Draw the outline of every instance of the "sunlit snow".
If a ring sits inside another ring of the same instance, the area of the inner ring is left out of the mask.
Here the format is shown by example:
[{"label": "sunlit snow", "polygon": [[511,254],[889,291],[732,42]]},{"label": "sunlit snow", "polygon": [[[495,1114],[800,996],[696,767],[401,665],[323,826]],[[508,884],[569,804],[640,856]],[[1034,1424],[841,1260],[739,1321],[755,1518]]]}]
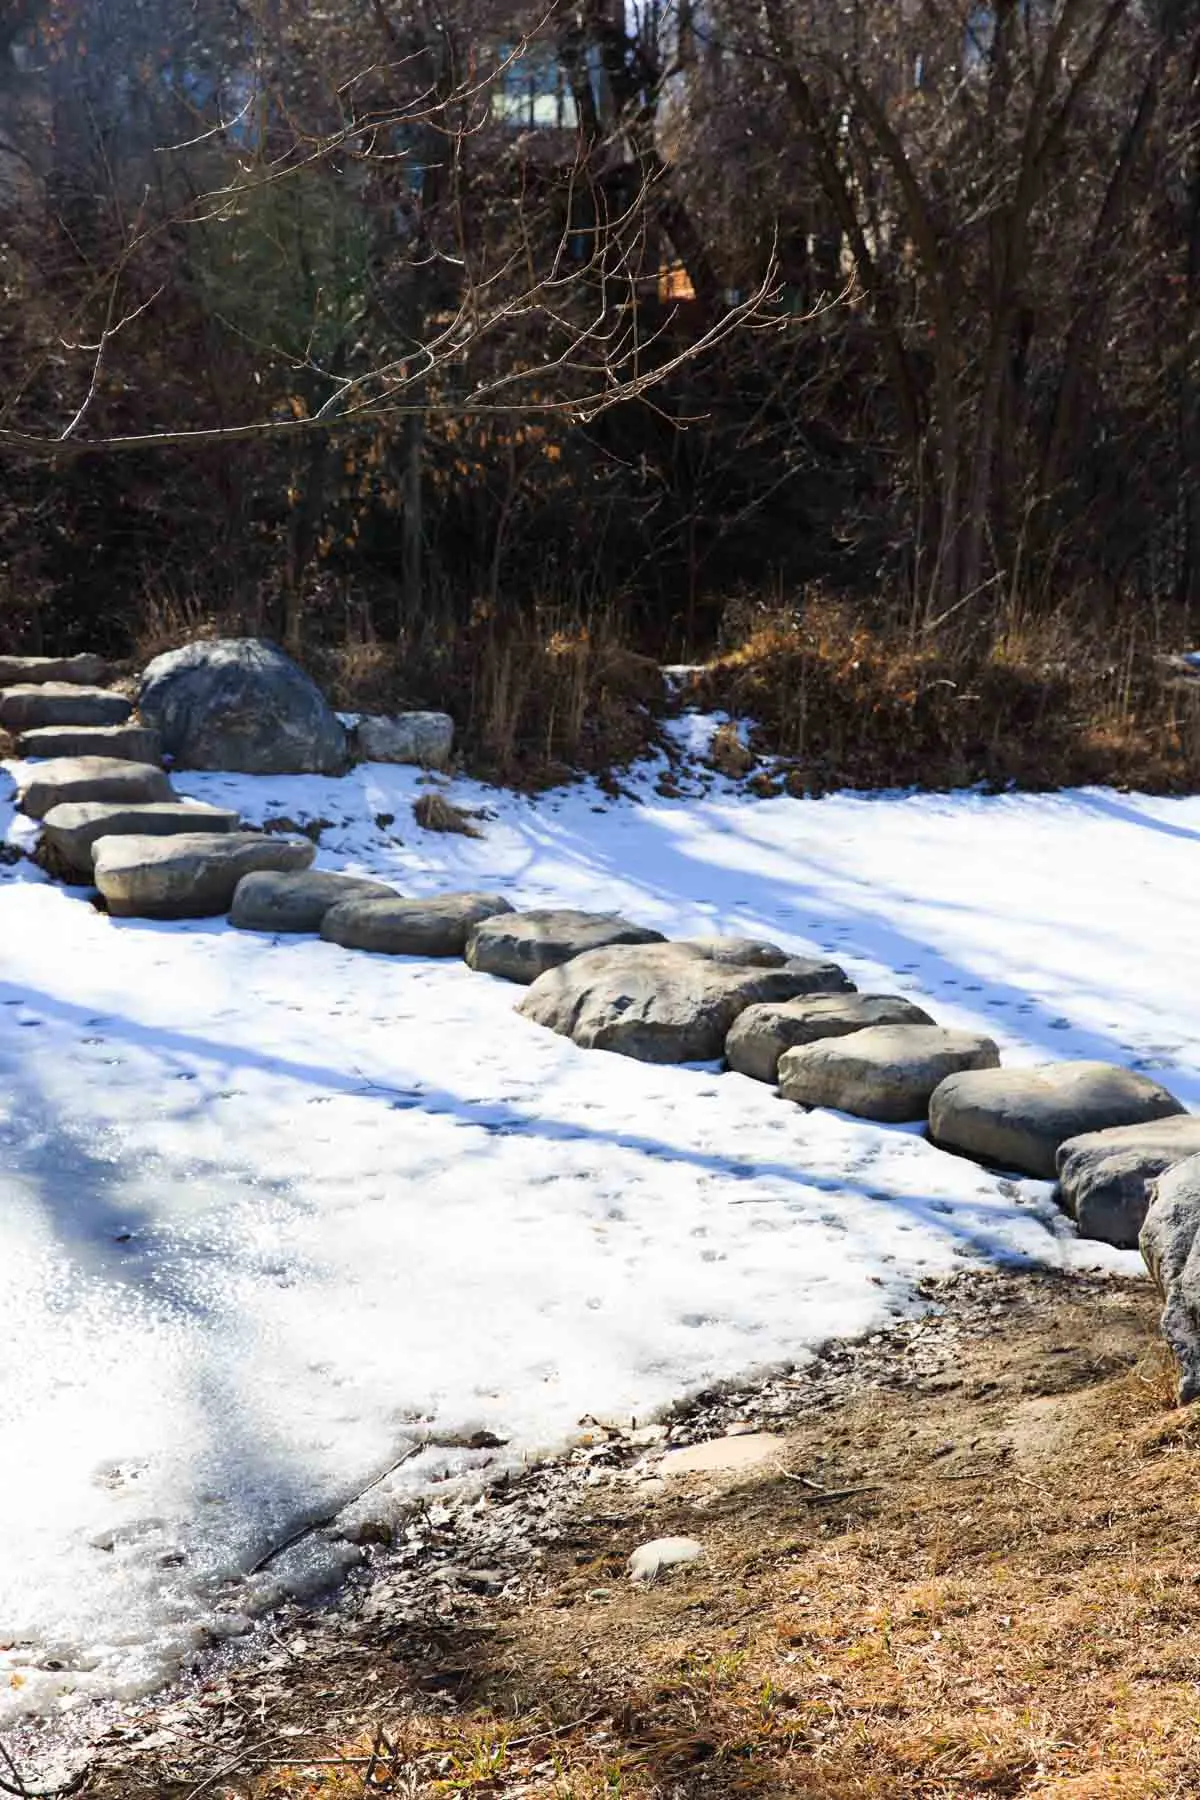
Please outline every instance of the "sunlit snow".
[{"label": "sunlit snow", "polygon": [[[372,1497],[375,1512],[429,1486],[561,1444],[587,1415],[645,1418],[690,1387],[810,1353],[831,1335],[860,1333],[913,1306],[916,1279],[990,1259],[1137,1267],[1136,1257],[1077,1244],[1042,1184],[1011,1182],[934,1149],[919,1134],[788,1107],[761,1084],[706,1068],[655,1068],[574,1047],[513,1014],[518,990],[450,963],[371,957],[311,941],[238,934],[220,920],[173,925],[111,920],[24,864],[0,870],[0,1054],[4,1078],[0,1246],[0,1720],[55,1699],[152,1687],[193,1647],[234,1629],[284,1588],[326,1584],[352,1550],[320,1533],[249,1581],[244,1572],[303,1522],[331,1514],[415,1442],[427,1445]],[[614,908],[669,933],[744,932],[839,958],[862,988],[912,994],[948,1024],[986,1027],[1013,1062],[1096,1056],[1155,1071],[1191,1106],[1200,1098],[1193,879],[1200,843],[1200,803],[1089,792],[1040,797],[900,796],[751,801],[726,791],[662,800],[648,772],[619,803],[586,786],[532,800],[454,782],[454,799],[489,811],[481,840],[423,834],[411,819],[417,772],[369,766],[342,780],[180,776],[181,791],[264,817],[327,818],[318,865],[383,876],[407,894],[498,886],[516,902]],[[501,1452],[461,1448],[480,1429],[508,1442]]]}]

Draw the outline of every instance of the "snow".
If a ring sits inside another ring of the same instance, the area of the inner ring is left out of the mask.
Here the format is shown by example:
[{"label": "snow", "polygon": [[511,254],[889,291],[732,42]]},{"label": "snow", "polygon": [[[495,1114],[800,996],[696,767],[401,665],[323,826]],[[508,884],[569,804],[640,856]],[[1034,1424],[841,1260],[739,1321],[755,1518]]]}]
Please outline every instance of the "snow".
[{"label": "snow", "polygon": [[[690,1388],[812,1354],[829,1337],[865,1332],[917,1306],[918,1279],[988,1260],[1137,1270],[1137,1257],[1077,1243],[1043,1184],[1006,1180],[934,1149],[919,1134],[788,1107],[762,1085],[708,1068],[654,1068],[576,1048],[514,1016],[515,989],[459,964],[366,956],[307,939],[269,940],[211,920],[175,925],[111,920],[24,864],[0,869],[0,1447],[0,1727],[18,1713],[153,1688],[198,1646],[237,1631],[283,1592],[316,1592],[357,1554],[344,1540],[319,1532],[251,1578],[244,1572],[300,1525],[335,1513],[414,1445],[424,1446],[348,1515],[369,1518],[567,1441],[586,1415],[646,1419]],[[1200,1098],[1200,1044],[1191,889],[1200,831],[1200,799],[1158,800],[1091,790],[1054,796],[898,795],[748,802],[716,779],[682,799],[659,798],[650,765],[617,803],[587,785],[534,800],[453,782],[455,802],[488,813],[482,839],[424,834],[411,820],[416,771],[367,765],[343,780],[179,776],[182,792],[263,818],[326,819],[318,865],[377,875],[409,894],[498,886],[518,903],[614,908],[675,935],[733,931],[839,957],[862,988],[910,993],[949,1025],[987,1026],[1012,1062],[1096,1056],[1154,1070],[1191,1106]],[[502,1451],[463,1447],[480,1430],[507,1441]],[[0,823],[20,843],[33,828],[9,812]]]}]

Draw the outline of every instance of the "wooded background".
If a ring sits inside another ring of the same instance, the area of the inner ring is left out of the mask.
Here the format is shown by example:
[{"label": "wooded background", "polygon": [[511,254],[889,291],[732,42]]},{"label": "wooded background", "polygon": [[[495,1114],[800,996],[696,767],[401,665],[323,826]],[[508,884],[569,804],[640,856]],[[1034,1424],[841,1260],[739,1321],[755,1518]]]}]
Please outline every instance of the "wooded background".
[{"label": "wooded background", "polygon": [[604,637],[655,659],[709,655],[766,615],[815,608],[928,650],[1004,643],[1046,621],[1127,644],[1184,642],[1200,597],[1200,12],[1198,0],[649,0],[515,6],[481,0],[11,0],[0,23],[0,634],[14,647],[131,649],[190,630],[250,625],[317,652],[391,649],[404,698],[428,698],[481,635],[517,646]]}]

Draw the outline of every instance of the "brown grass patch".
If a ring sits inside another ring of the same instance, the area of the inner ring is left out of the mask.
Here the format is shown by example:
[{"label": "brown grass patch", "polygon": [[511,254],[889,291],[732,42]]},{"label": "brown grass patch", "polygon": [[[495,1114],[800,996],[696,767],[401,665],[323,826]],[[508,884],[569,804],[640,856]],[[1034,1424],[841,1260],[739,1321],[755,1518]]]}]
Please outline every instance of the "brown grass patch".
[{"label": "brown grass patch", "polygon": [[419,796],[413,803],[412,809],[415,821],[423,829],[433,832],[458,834],[473,838],[479,838],[483,835],[470,814],[447,800],[445,796],[435,790]]},{"label": "brown grass patch", "polygon": [[1200,682],[1190,687],[1172,674],[1162,646],[1138,628],[1109,633],[1061,614],[1045,622],[1008,621],[984,639],[928,640],[903,627],[871,625],[860,612],[834,602],[814,600],[797,610],[760,608],[742,616],[740,640],[692,680],[690,699],[755,723],[754,748],[786,759],[791,791],[821,793],[840,787],[954,787],[979,783],[1032,789],[1098,783],[1163,791],[1192,789],[1200,775]]},{"label": "brown grass patch", "polygon": [[[1179,1800],[1200,1794],[1200,1581],[1194,1552],[1200,1503],[1200,1436],[1191,1411],[1172,1408],[1170,1375],[1153,1337],[1155,1303],[1146,1285],[1044,1279],[999,1290],[999,1304],[922,1376],[901,1365],[849,1390],[850,1398],[788,1419],[785,1464],[732,1486],[695,1476],[649,1496],[620,1477],[583,1488],[531,1600],[496,1604],[485,1625],[422,1662],[402,1630],[372,1666],[357,1660],[352,1710],[373,1722],[365,1731],[322,1709],[326,1672],[295,1663],[293,1682],[311,1688],[305,1716],[326,1729],[293,1750],[262,1733],[279,1747],[227,1789],[252,1800],[368,1800],[369,1795],[488,1796],[490,1800],[719,1800],[751,1795],[791,1800]],[[631,1588],[623,1571],[628,1550],[647,1537],[679,1532],[701,1538],[705,1559],[648,1588]],[[868,1483],[872,1489],[827,1502],[819,1491]]]}]

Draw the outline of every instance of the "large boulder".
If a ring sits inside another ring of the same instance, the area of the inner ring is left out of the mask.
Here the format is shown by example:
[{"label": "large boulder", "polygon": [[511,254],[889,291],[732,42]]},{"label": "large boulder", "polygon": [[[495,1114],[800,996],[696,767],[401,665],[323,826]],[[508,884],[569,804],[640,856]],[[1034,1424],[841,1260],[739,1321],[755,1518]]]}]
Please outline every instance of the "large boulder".
[{"label": "large boulder", "polygon": [[60,804],[99,802],[118,803],[126,805],[173,801],[176,797],[168,777],[160,767],[103,757],[79,757],[58,759],[33,766],[23,773],[20,800],[21,808],[31,817],[40,820]]},{"label": "large boulder", "polygon": [[0,656],[0,688],[24,685],[53,683],[91,686],[103,683],[108,672],[104,659],[89,652],[66,657],[22,656]]},{"label": "large boulder", "polygon": [[1062,1206],[1077,1222],[1080,1237],[1109,1243],[1119,1247],[1136,1247],[1149,1202],[1148,1183],[1174,1165],[1200,1152],[1200,1117],[1185,1112],[1149,1122],[1087,1133],[1067,1140],[1059,1148],[1056,1159]]},{"label": "large boulder", "polygon": [[511,912],[485,920],[471,931],[464,952],[470,968],[519,983],[530,984],[546,972],[584,953],[609,946],[663,943],[662,933],[636,925],[615,914],[599,914],[566,909]]},{"label": "large boulder", "polygon": [[826,991],[845,984],[844,972],[832,964],[791,959],[782,967],[765,968],[713,960],[692,944],[615,945],[587,951],[540,975],[516,1007],[524,1017],[566,1036],[582,1047],[604,1049],[651,1063],[708,1062],[719,1057],[732,1022],[747,1005],[788,999],[825,985]]},{"label": "large boulder", "polygon": [[128,698],[99,687],[88,687],[57,683],[17,685],[0,692],[0,727],[11,733],[18,734],[50,726],[98,726],[123,724],[129,717],[134,707]]},{"label": "large boulder", "polygon": [[93,849],[94,880],[112,916],[168,919],[213,916],[229,912],[238,883],[246,875],[257,870],[293,871],[308,868],[315,855],[315,847],[309,840],[240,832],[224,834],[201,833],[171,837],[129,836],[100,837]]},{"label": "large boulder", "polygon": [[725,1043],[725,1057],[729,1069],[765,1082],[776,1083],[780,1058],[790,1049],[829,1038],[844,1036],[878,1025],[935,1023],[921,1008],[901,997],[846,993],[748,1007],[735,1022]]},{"label": "large boulder", "polygon": [[346,947],[387,954],[436,957],[462,956],[471,930],[483,920],[511,912],[510,903],[497,893],[467,892],[442,895],[425,899],[405,899],[393,896],[385,899],[346,899],[333,908],[321,923],[321,935],[326,940]]},{"label": "large boulder", "polygon": [[778,1067],[780,1092],[785,1098],[810,1107],[825,1107],[881,1122],[898,1123],[924,1119],[934,1090],[954,1071],[992,1069],[999,1064],[998,1046],[984,1035],[921,1024],[872,1026],[842,1037],[824,1039],[784,1052]]},{"label": "large boulder", "polygon": [[19,741],[19,754],[25,758],[45,758],[96,755],[142,763],[162,763],[162,748],[158,733],[147,727],[126,724],[106,726],[55,726],[43,727],[23,733]]},{"label": "large boulder", "polygon": [[165,750],[180,767],[227,770],[258,774],[343,773],[350,761],[347,732],[315,684],[281,649],[261,639],[230,639],[196,642],[152,660],[142,676],[137,704],[145,722],[159,732]]},{"label": "large boulder", "polygon": [[930,1134],[936,1143],[989,1164],[1045,1179],[1054,1179],[1058,1148],[1069,1139],[1088,1132],[1158,1120],[1185,1111],[1180,1102],[1158,1083],[1127,1069],[1097,1061],[1079,1061],[954,1075],[935,1092],[930,1107]]},{"label": "large boulder", "polygon": [[454,732],[453,719],[446,713],[416,711],[390,716],[368,716],[360,718],[352,733],[353,748],[360,759],[373,762],[397,764],[414,764],[437,769],[443,768],[450,759]]},{"label": "large boulder", "polygon": [[1140,1247],[1144,1259],[1164,1301],[1161,1329],[1178,1369],[1178,1401],[1183,1405],[1200,1398],[1200,1184],[1200,1156],[1194,1156],[1175,1165],[1152,1184],[1147,1215],[1140,1234]]},{"label": "large boulder", "polygon": [[225,833],[239,829],[239,815],[233,811],[202,804],[169,801],[139,805],[109,802],[67,803],[54,806],[43,819],[39,858],[45,868],[62,879],[91,880],[93,846],[101,837],[124,835],[163,836],[212,832]]},{"label": "large boulder", "polygon": [[329,910],[353,897],[393,897],[395,891],[380,881],[311,869],[285,873],[261,868],[244,876],[237,885],[230,911],[230,924],[243,929],[277,933],[318,933]]}]

